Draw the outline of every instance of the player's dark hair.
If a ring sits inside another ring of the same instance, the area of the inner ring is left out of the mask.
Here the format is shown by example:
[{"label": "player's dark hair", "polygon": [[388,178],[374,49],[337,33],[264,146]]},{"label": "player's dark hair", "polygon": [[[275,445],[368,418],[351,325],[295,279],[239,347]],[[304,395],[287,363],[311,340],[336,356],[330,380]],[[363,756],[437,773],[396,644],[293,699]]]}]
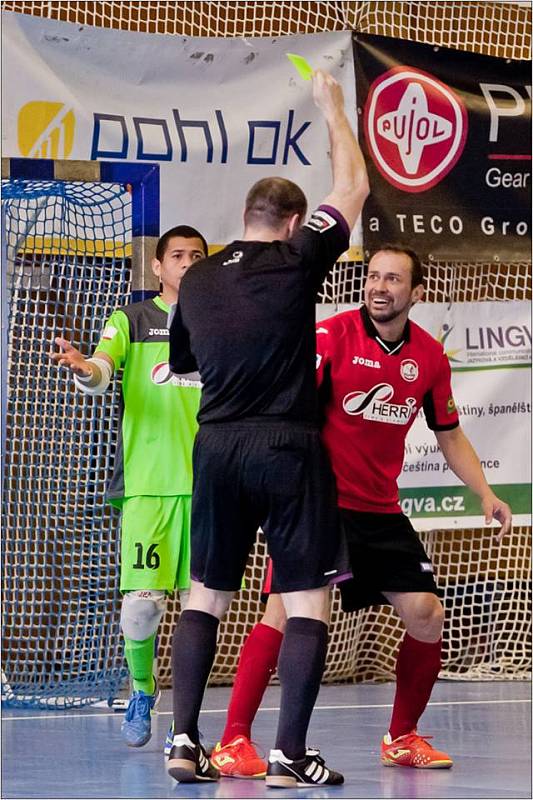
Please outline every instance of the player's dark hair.
[{"label": "player's dark hair", "polygon": [[418,254],[412,249],[399,243],[394,243],[392,244],[386,244],[376,249],[372,255],[372,257],[380,252],[389,252],[407,255],[411,262],[412,274],[411,272],[412,281],[411,288],[414,288],[419,285],[424,285],[425,277],[425,271]]},{"label": "player's dark hair", "polygon": [[288,217],[297,214],[303,219],[307,211],[307,200],[302,190],[294,183],[289,180],[278,177],[273,177],[260,180],[253,185],[246,198],[244,221],[246,226],[265,226],[276,231]]},{"label": "player's dark hair", "polygon": [[159,239],[156,248],[156,257],[161,262],[167,249],[169,240],[174,237],[180,237],[188,239],[193,238],[199,239],[202,243],[205,257],[208,255],[208,246],[206,241],[202,234],[194,228],[186,225],[180,225],[167,230]]}]

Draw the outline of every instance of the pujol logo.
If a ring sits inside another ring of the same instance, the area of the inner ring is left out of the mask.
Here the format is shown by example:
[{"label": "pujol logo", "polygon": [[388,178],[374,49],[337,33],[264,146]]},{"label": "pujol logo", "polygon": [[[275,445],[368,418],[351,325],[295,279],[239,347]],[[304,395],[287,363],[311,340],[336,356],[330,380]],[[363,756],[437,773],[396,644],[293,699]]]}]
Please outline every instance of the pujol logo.
[{"label": "pujol logo", "polygon": [[428,189],[440,182],[453,167],[462,153],[466,139],[468,124],[467,114],[462,101],[443,83],[430,75],[411,67],[397,67],[381,75],[371,86],[365,108],[364,121],[366,138],[375,164],[386,180],[401,190],[409,192],[420,192]]},{"label": "pujol logo", "polygon": [[21,107],[18,117],[18,145],[21,156],[35,158],[64,159],[69,157],[73,147],[76,120],[73,110],[60,102],[32,101]]}]

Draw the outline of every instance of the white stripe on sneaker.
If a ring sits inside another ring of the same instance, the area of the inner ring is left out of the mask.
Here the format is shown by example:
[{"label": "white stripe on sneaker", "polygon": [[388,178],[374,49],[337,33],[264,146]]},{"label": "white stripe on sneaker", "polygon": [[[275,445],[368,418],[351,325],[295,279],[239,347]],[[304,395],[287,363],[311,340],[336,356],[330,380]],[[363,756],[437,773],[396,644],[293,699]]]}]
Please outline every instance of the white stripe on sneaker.
[{"label": "white stripe on sneaker", "polygon": [[322,783],[326,782],[328,779],[330,774],[328,769],[326,768],[324,768],[324,774],[320,780],[319,782]]}]

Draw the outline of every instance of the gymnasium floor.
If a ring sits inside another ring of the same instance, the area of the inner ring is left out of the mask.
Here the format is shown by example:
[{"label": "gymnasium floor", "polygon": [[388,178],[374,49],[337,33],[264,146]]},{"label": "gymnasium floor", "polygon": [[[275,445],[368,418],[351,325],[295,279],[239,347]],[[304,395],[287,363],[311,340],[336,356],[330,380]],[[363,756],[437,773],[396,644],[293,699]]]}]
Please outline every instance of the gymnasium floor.
[{"label": "gymnasium floor", "polygon": [[[217,784],[178,785],[166,774],[161,750],[170,720],[171,692],[165,691],[153,724],[153,738],[144,748],[136,750],[125,748],[120,739],[121,714],[98,708],[64,712],[4,710],[2,724],[2,798],[254,798],[412,798],[531,798],[531,685],[524,682],[439,682],[420,726],[420,732],[434,735],[435,744],[450,752],[456,761],[452,770],[418,770],[382,767],[378,757],[380,737],[386,730],[394,688],[393,684],[322,687],[312,722],[308,744],[319,746],[331,765],[345,774],[345,784],[341,787],[267,791],[264,782],[223,779]],[[215,742],[222,729],[229,688],[208,689],[201,725],[207,745]],[[265,748],[272,746],[279,702],[279,687],[270,687],[256,722],[253,738]]]}]

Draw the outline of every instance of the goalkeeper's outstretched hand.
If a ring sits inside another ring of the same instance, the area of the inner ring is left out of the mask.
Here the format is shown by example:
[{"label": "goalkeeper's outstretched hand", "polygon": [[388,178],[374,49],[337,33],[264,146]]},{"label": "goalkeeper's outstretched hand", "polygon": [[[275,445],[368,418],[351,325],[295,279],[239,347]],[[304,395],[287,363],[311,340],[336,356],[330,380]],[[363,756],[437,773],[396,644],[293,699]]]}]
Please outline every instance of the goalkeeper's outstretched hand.
[{"label": "goalkeeper's outstretched hand", "polygon": [[60,366],[67,367],[72,372],[80,377],[87,377],[92,374],[92,370],[85,357],[67,340],[57,336],[54,341],[56,345],[60,348],[60,352],[55,352],[51,353],[51,358]]}]

